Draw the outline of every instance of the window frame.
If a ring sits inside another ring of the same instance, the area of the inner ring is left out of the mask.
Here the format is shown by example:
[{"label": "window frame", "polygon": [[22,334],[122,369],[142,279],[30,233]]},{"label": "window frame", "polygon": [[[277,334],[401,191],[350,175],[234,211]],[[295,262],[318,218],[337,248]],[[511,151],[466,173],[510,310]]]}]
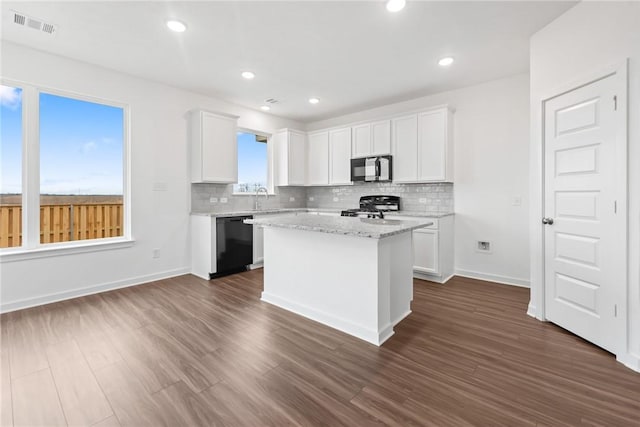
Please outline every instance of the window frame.
[{"label": "window frame", "polygon": [[[22,245],[8,248],[0,248],[0,263],[27,259],[106,250],[133,246],[134,242],[131,223],[131,139],[130,122],[131,110],[129,104],[95,96],[54,88],[13,79],[0,78],[0,84],[22,89]],[[39,100],[42,93],[119,108],[123,110],[123,236],[52,243],[40,243],[40,115]]]},{"label": "window frame", "polygon": [[[236,145],[237,143],[237,133],[248,133],[265,137],[267,138],[267,187],[267,193],[270,197],[276,195],[274,181],[274,152],[272,140],[273,135],[267,132],[254,130],[253,129],[238,127],[236,135]],[[255,193],[249,192],[235,192],[234,188],[236,184],[232,184],[232,196],[255,196]],[[240,160],[238,156],[238,163]]]}]

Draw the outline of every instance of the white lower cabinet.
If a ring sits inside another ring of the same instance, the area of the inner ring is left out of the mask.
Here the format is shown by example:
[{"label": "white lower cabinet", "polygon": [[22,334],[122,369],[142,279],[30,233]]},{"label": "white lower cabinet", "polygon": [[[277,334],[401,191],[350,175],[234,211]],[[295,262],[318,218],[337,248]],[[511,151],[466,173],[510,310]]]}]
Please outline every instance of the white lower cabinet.
[{"label": "white lower cabinet", "polygon": [[438,230],[428,229],[427,228],[415,230],[413,233],[414,268],[415,271],[429,274],[439,274],[439,262],[438,235]]},{"label": "white lower cabinet", "polygon": [[216,234],[216,217],[209,215],[191,215],[191,246],[192,258],[191,273],[196,276],[208,280],[210,277],[210,273],[216,273],[217,269]]},{"label": "white lower cabinet", "polygon": [[[433,221],[433,225],[413,231],[413,253],[414,259],[413,263],[414,277],[440,283],[444,283],[450,279],[454,273],[454,215],[437,218],[427,217],[414,218],[416,219]],[[411,217],[387,215],[385,218],[392,219],[411,220]]]},{"label": "white lower cabinet", "polygon": [[[259,227],[254,225],[253,228],[253,263],[252,267],[262,266],[264,259],[264,231],[263,227]],[[260,216],[254,216],[254,218],[260,218]]]}]

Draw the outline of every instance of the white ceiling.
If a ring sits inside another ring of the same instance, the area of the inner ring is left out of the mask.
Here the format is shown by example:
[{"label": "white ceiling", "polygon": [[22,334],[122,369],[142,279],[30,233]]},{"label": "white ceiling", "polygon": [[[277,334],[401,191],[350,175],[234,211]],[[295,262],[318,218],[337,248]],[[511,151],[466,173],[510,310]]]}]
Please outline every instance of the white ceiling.
[{"label": "white ceiling", "polygon": [[[2,38],[31,47],[219,98],[257,110],[266,98],[277,98],[280,102],[272,108],[271,114],[309,122],[528,71],[529,36],[572,6],[576,2],[484,2],[430,2],[409,0],[404,11],[393,14],[386,11],[383,1],[209,2],[94,2],[2,2]],[[59,25],[56,35],[52,36],[12,24],[10,9]],[[164,20],[174,17],[188,24],[186,33],[173,33],[166,28]],[[448,70],[437,66],[437,59],[451,55],[457,60]],[[256,72],[256,78],[249,82],[239,76],[244,69]],[[320,97],[320,105],[311,105],[307,101],[310,96]]]}]

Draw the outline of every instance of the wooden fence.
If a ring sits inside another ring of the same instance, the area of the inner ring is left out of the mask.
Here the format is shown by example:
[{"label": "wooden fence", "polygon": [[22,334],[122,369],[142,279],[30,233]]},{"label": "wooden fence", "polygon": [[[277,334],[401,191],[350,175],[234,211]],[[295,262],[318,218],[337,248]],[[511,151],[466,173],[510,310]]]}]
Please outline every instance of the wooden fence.
[{"label": "wooden fence", "polygon": [[[40,205],[40,243],[48,243],[122,236],[123,232],[123,204],[114,204]],[[0,248],[18,246],[22,245],[22,207],[18,205],[1,205],[0,210]]]}]

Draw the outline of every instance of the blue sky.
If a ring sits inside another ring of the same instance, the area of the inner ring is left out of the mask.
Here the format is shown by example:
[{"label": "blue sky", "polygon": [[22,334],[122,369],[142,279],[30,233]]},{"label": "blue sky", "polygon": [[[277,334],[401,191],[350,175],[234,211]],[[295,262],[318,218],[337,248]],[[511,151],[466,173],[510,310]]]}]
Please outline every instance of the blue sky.
[{"label": "blue sky", "polygon": [[267,177],[267,144],[256,142],[256,137],[254,134],[238,132],[238,156],[239,160],[238,171],[238,184],[248,183],[251,184],[260,182],[260,186],[266,187]]},{"label": "blue sky", "polygon": [[[40,98],[40,194],[123,194],[123,110],[120,108],[41,93]],[[15,90],[10,91],[3,86],[1,99],[2,153],[2,182],[0,186],[0,193],[20,193],[21,133],[20,103]]]}]

